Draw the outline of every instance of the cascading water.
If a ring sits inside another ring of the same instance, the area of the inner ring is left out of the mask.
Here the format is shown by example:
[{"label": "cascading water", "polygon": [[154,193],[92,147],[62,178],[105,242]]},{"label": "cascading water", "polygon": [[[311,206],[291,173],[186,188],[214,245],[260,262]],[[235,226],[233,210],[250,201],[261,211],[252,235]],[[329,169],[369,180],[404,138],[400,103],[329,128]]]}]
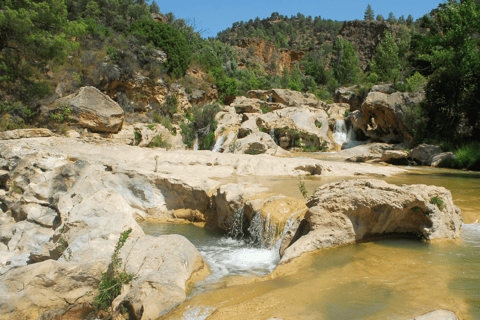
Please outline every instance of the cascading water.
[{"label": "cascading water", "polygon": [[369,143],[371,141],[366,141],[364,142],[355,140],[355,131],[351,128],[347,128],[345,121],[342,119],[336,119],[335,122],[333,136],[335,142],[342,146],[342,149],[348,149],[354,147],[358,145]]},{"label": "cascading water", "polygon": [[272,127],[269,133],[273,140],[275,141],[275,129],[276,128]]},{"label": "cascading water", "polygon": [[214,147],[212,151],[215,152],[219,153],[225,140],[225,135],[223,135],[217,139],[215,143]]},{"label": "cascading water", "polygon": [[198,151],[198,138],[199,140],[198,134],[199,133],[195,132],[195,136],[194,147],[194,151]]}]

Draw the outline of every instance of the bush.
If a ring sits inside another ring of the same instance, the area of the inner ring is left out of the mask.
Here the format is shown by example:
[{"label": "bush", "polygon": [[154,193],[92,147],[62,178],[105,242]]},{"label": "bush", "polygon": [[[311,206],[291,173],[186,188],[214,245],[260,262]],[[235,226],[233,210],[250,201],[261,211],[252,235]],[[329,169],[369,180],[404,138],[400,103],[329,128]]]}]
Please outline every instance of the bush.
[{"label": "bush", "polygon": [[418,91],[418,90],[422,88],[422,87],[426,82],[427,80],[418,72],[414,72],[416,73],[405,81],[407,82],[406,87],[407,91],[412,92]]},{"label": "bush", "polygon": [[147,147],[152,148],[170,148],[171,146],[167,141],[163,140],[163,138],[161,134],[156,136],[155,136],[148,145]]},{"label": "bush", "polygon": [[189,66],[191,58],[191,51],[185,38],[181,33],[168,24],[152,21],[154,20],[142,20],[133,23],[129,29],[128,33],[153,44],[156,47],[166,52],[167,56],[167,65],[169,74],[176,78],[182,77]]},{"label": "bush", "polygon": [[102,273],[102,277],[98,287],[98,293],[94,300],[94,303],[98,309],[107,311],[114,299],[120,294],[122,285],[128,283],[132,280],[133,276],[132,274],[128,274],[125,270],[121,271],[122,265],[122,261],[119,256],[120,250],[124,245],[129,235],[132,231],[131,228],[121,233],[113,254],[111,258],[111,262],[106,272]]},{"label": "bush", "polygon": [[436,205],[440,211],[443,211],[444,207],[445,207],[444,203],[440,197],[439,196],[435,196],[430,199],[430,203]]},{"label": "bush", "polygon": [[480,171],[480,142],[476,141],[463,145],[454,151],[456,158],[454,159],[445,159],[440,162],[439,167],[461,169],[466,169],[471,170]]},{"label": "bush", "polygon": [[199,148],[202,150],[209,150],[215,144],[214,132],[217,127],[217,123],[215,120],[215,115],[220,111],[220,107],[216,104],[208,104],[202,107],[197,105],[193,106],[191,112],[186,112],[185,117],[188,121],[183,121],[180,125],[182,132],[182,137],[185,144],[190,148],[192,148],[195,137],[195,132],[197,132],[199,139]]}]

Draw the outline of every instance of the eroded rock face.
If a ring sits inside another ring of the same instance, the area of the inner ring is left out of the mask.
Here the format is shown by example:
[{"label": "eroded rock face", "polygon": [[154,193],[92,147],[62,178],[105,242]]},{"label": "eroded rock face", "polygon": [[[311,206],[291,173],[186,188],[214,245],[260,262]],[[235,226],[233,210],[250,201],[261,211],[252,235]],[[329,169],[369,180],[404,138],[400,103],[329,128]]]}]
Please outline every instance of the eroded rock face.
[{"label": "eroded rock face", "polygon": [[408,165],[408,161],[407,159],[409,156],[407,152],[403,150],[399,149],[395,146],[390,144],[382,143],[372,143],[370,144],[357,146],[352,148],[339,151],[335,155],[336,158],[340,158],[352,162],[361,162],[374,163],[383,162],[395,164],[401,164]]},{"label": "eroded rock face", "polygon": [[357,95],[358,86],[353,86],[351,87],[341,87],[336,90],[334,96],[334,101],[335,103],[348,104],[350,107],[350,111],[355,111],[360,110],[361,105],[363,101],[363,97],[358,94]]},{"label": "eroded rock face", "polygon": [[349,118],[356,131],[360,129],[366,136],[376,142],[395,143],[405,143],[409,145],[413,143],[413,139],[408,129],[404,126],[403,122],[404,108],[407,106],[415,105],[423,100],[425,96],[424,92],[416,93],[406,93],[396,92],[391,94],[387,94],[379,92],[370,92],[363,103],[360,110],[350,113]]},{"label": "eroded rock face", "polygon": [[155,319],[163,313],[184,301],[186,297],[185,291],[187,282],[192,274],[204,268],[204,262],[199,252],[187,239],[179,235],[167,235],[158,237],[145,236],[139,239],[129,240],[122,251],[121,258],[128,273],[135,275],[133,281],[127,286],[123,288],[121,295],[117,297],[113,303],[114,308],[124,307],[128,309],[131,319]]},{"label": "eroded rock face", "polygon": [[53,136],[53,133],[49,130],[45,128],[36,128],[34,129],[21,129],[6,131],[0,133],[0,140],[20,139],[27,138],[44,137],[48,137]]},{"label": "eroded rock face", "polygon": [[400,187],[376,180],[354,180],[342,181],[336,183],[328,184],[318,188],[313,197],[306,203],[310,210],[304,215],[310,231],[295,242],[285,250],[281,263],[285,263],[299,256],[303,253],[316,250],[350,243],[388,234],[409,234],[422,235],[426,240],[443,239],[456,239],[460,237],[462,219],[460,209],[453,204],[451,194],[446,188],[422,185],[404,185]]},{"label": "eroded rock face", "polygon": [[75,122],[81,126],[95,131],[104,132],[118,132],[123,125],[124,113],[122,109],[117,103],[94,87],[81,87],[79,92],[60,99],[56,100],[54,109],[49,111],[50,113],[63,112],[62,108],[67,107],[71,112],[68,116]]}]

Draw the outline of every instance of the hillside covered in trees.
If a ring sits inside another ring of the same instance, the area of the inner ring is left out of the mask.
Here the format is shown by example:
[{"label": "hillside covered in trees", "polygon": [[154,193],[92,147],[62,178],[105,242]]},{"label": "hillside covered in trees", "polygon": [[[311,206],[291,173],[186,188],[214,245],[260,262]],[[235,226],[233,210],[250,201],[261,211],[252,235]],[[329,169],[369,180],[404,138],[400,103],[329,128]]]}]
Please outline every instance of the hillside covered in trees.
[{"label": "hillside covered in trees", "polygon": [[[58,116],[42,119],[41,108],[85,86],[93,86],[110,95],[128,113],[141,113],[142,121],[161,122],[168,128],[172,123],[182,123],[191,140],[193,115],[205,122],[202,112],[208,100],[208,113],[212,113],[212,101],[227,105],[237,95],[246,95],[249,90],[283,88],[314,94],[319,99],[331,104],[335,91],[342,86],[357,86],[355,91],[366,93],[374,84],[391,83],[397,91],[426,90],[426,101],[406,111],[405,120],[417,141],[446,142],[456,145],[480,137],[480,53],[480,40],[479,6],[472,0],[450,1],[439,6],[415,22],[411,16],[397,18],[392,12],[388,17],[376,16],[370,5],[365,9],[364,21],[342,22],[299,14],[288,17],[275,12],[267,19],[253,18],[246,22],[236,22],[213,38],[203,39],[194,22],[176,18],[172,13],[162,14],[155,2],[148,3],[144,0],[103,1],[44,0],[5,0],[0,5],[0,130],[7,130],[31,126],[58,126]],[[182,111],[175,90],[180,85],[190,95],[196,90],[208,99],[195,99],[198,112]],[[161,80],[168,88],[162,101],[151,99],[155,95],[150,89]],[[144,82],[143,90],[136,90],[131,83]],[[211,139],[202,146],[212,148]]]}]

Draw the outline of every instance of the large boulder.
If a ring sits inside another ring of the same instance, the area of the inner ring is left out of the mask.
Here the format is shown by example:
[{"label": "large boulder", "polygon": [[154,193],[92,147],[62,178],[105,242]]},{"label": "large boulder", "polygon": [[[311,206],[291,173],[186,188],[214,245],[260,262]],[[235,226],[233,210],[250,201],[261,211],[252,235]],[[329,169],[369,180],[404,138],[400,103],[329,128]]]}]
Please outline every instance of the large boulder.
[{"label": "large boulder", "polygon": [[[53,319],[64,315],[66,319],[78,319],[83,318],[94,309],[89,305],[95,297],[91,294],[97,286],[101,278],[101,273],[105,271],[108,264],[108,259],[101,260],[78,263],[61,262],[52,260],[15,268],[0,277],[0,319]],[[67,312],[72,312],[69,317]]]},{"label": "large boulder", "polygon": [[161,314],[184,301],[186,297],[186,283],[195,272],[202,270],[205,266],[203,259],[195,246],[182,236],[178,235],[167,235],[157,237],[145,236],[139,239],[134,239],[127,242],[120,255],[127,273],[134,275],[133,281],[122,288],[122,294],[115,299],[112,306],[117,310],[123,307],[127,309],[129,314],[129,319],[155,319]]},{"label": "large boulder", "polygon": [[57,100],[55,102],[55,107],[48,112],[51,114],[58,112],[63,112],[67,107],[70,111],[68,117],[74,122],[83,127],[88,128],[94,131],[103,132],[117,132],[122,128],[124,117],[124,113],[121,107],[109,97],[94,87],[89,86],[80,88],[79,92]]},{"label": "large boulder", "polygon": [[373,163],[384,162],[394,164],[402,164],[407,165],[409,164],[407,159],[409,156],[407,152],[403,150],[399,149],[395,146],[390,144],[382,143],[370,143],[372,144],[361,145],[339,151],[335,154],[335,158],[343,159],[347,161],[354,162],[362,162]]},{"label": "large boulder", "polygon": [[408,185],[398,186],[377,180],[344,180],[317,188],[312,198],[307,203],[309,209],[305,216],[305,223],[309,232],[299,238],[285,250],[281,263],[285,263],[299,256],[303,253],[316,250],[370,239],[383,235],[395,234],[399,235],[403,234],[421,236],[427,240],[442,239],[456,239],[460,237],[462,218],[460,209],[453,204],[451,193],[446,189],[441,187],[422,185]]},{"label": "large boulder", "polygon": [[414,160],[423,165],[430,166],[432,163],[433,158],[441,154],[442,150],[440,146],[424,144],[421,144],[412,150],[410,155]]},{"label": "large boulder", "polygon": [[403,123],[403,116],[405,107],[417,104],[423,100],[425,96],[424,92],[408,93],[397,92],[390,94],[379,92],[370,92],[363,103],[360,110],[350,113],[349,118],[354,127],[355,131],[360,130],[370,139],[377,142],[394,143],[405,143],[409,145],[413,143],[413,139],[408,129]]},{"label": "large boulder", "polygon": [[441,310],[437,310],[429,312],[420,316],[408,319],[406,320],[458,320],[458,319],[454,312],[447,310],[439,309]]},{"label": "large boulder", "polygon": [[316,98],[315,95],[307,93],[304,94],[300,92],[286,89],[273,89],[269,90],[253,90],[248,92],[248,97],[254,99],[266,99],[267,102],[279,103],[288,107],[299,107],[305,105],[318,108],[322,107],[324,103]]}]

